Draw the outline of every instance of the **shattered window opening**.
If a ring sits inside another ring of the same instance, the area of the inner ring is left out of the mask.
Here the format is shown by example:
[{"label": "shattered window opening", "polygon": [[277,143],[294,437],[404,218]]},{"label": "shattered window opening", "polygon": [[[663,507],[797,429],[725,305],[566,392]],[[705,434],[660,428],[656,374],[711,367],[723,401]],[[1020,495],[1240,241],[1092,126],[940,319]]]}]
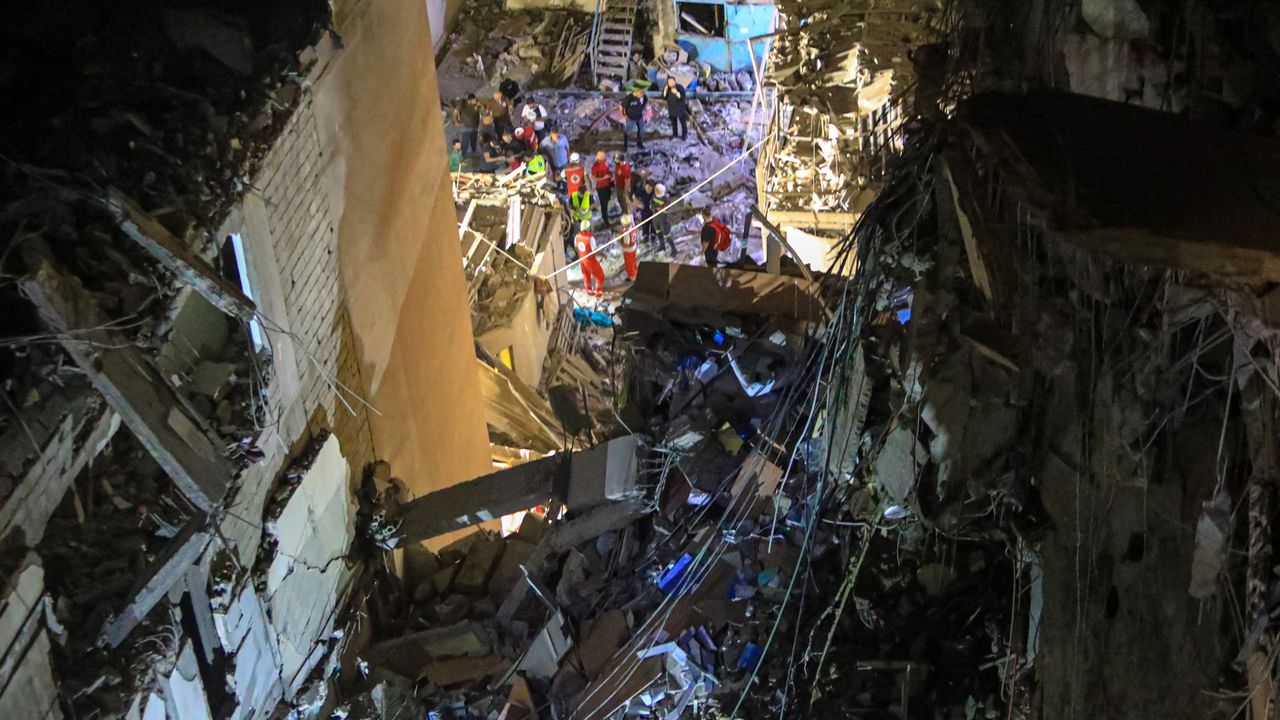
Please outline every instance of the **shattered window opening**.
[{"label": "shattered window opening", "polygon": [[[229,253],[234,259],[234,277],[246,297],[253,302],[258,302],[257,294],[254,290],[242,236],[238,233],[233,233],[227,236],[227,242],[224,248],[224,255]],[[259,353],[264,351],[265,345],[263,330],[259,321],[255,318],[248,322],[248,328],[254,351]],[[227,267],[228,274],[231,268]]]},{"label": "shattered window opening", "polygon": [[696,2],[681,2],[676,4],[680,19],[679,30],[683,33],[701,35],[713,37],[724,37],[726,33],[726,24],[724,6],[720,4]]}]

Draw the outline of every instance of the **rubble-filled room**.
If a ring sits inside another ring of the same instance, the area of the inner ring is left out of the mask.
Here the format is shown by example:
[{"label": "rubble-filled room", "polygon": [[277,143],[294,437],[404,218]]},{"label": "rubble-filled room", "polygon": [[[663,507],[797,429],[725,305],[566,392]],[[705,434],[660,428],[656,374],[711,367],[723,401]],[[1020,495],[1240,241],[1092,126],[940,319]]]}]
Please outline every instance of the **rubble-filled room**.
[{"label": "rubble-filled room", "polygon": [[7,720],[598,720],[783,718],[901,720],[1270,720],[1280,715],[1280,568],[1272,525],[1280,508],[1280,72],[1280,3],[1272,0],[432,0],[83,0],[21,7],[0,30],[0,381],[0,718]]}]

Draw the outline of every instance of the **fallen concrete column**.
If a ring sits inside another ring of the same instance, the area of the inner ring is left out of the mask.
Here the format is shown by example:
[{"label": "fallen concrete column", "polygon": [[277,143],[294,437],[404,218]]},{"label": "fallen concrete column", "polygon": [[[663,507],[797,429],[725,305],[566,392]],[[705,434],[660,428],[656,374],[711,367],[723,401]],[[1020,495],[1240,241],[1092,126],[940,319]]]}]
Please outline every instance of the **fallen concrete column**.
[{"label": "fallen concrete column", "polygon": [[487,475],[422,496],[402,506],[400,532],[401,542],[416,542],[499,518],[504,515],[531,508],[553,499],[566,504],[571,511],[583,510],[629,497],[636,486],[638,475],[637,459],[638,439],[634,436],[624,436],[582,451],[558,454]]},{"label": "fallen concrete column", "polygon": [[58,271],[50,258],[31,243],[24,246],[24,254],[33,272],[21,281],[22,292],[37,308],[43,321],[58,335],[65,350],[188,499],[203,510],[211,511],[225,495],[233,472],[204,423],[146,357],[122,335],[106,328],[107,318],[77,278]]},{"label": "fallen concrete column", "polygon": [[99,643],[111,647],[117,647],[129,634],[169,592],[173,586],[187,577],[188,568],[194,564],[211,539],[206,527],[207,519],[205,515],[197,515],[189,520],[182,530],[169,544],[163,554],[149,567],[146,577],[137,584],[127,607],[106,623],[100,636]]}]

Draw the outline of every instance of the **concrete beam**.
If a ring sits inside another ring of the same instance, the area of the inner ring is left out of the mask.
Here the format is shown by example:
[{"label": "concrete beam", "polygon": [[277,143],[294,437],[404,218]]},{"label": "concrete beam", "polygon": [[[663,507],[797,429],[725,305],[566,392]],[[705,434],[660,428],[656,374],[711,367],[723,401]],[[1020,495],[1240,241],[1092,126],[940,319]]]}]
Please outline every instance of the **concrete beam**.
[{"label": "concrete beam", "polygon": [[493,473],[419,497],[402,506],[400,536],[406,542],[417,542],[533,507],[553,499],[565,504],[572,511],[584,510],[627,498],[633,494],[638,478],[638,439],[634,436],[624,436],[581,451],[562,453]]},{"label": "concrete beam", "polygon": [[400,534],[404,542],[418,542],[459,529],[472,526],[547,502],[556,494],[556,485],[568,482],[570,458],[569,454],[558,454],[487,475],[418,497],[402,506]]},{"label": "concrete beam", "polygon": [[177,536],[172,539],[164,552],[148,567],[146,575],[136,584],[129,604],[105,624],[99,638],[99,644],[114,648],[120,644],[132,631],[170,591],[175,585],[185,579],[191,566],[195,564],[210,540],[206,515],[198,514],[190,519]]},{"label": "concrete beam", "polygon": [[108,319],[78,279],[59,271],[46,253],[36,248],[36,243],[26,243],[23,251],[32,272],[20,282],[21,291],[37,308],[44,323],[60,336],[62,345],[126,425],[193,504],[208,512],[223,499],[234,473],[203,421],[143,354],[122,335],[105,327]]},{"label": "concrete beam", "polygon": [[228,314],[246,321],[252,320],[256,313],[256,306],[240,289],[223,277],[201,258],[191,252],[160,223],[117,190],[109,189],[107,198],[97,201],[114,216],[122,231],[161,264],[175,274],[183,283],[191,286],[213,305]]}]

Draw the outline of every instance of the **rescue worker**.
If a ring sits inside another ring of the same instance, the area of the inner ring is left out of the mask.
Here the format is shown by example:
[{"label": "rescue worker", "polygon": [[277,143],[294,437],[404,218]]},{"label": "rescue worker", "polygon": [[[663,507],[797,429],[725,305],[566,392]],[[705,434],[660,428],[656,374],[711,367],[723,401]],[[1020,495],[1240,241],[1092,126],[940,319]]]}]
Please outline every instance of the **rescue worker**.
[{"label": "rescue worker", "polygon": [[590,221],[582,221],[580,225],[580,231],[575,237],[574,245],[578,255],[582,272],[584,289],[589,294],[593,294],[598,299],[602,297],[605,277],[597,255],[593,254],[594,250],[594,239],[592,234]]},{"label": "rescue worker", "polygon": [[526,156],[537,152],[538,148],[538,141],[532,127],[522,127],[515,128],[513,136],[517,141],[523,143],[528,149],[522,153]]},{"label": "rescue worker", "polygon": [[665,244],[673,259],[677,256],[678,250],[671,235],[671,222],[669,216],[663,212],[670,204],[665,185],[658,182],[654,187],[654,191],[651,203],[653,220],[649,223],[658,239],[660,244]]},{"label": "rescue worker", "polygon": [[728,251],[731,245],[731,235],[727,226],[709,212],[704,215],[704,224],[700,233],[700,239],[706,267],[717,267],[719,254]]},{"label": "rescue worker", "polygon": [[591,202],[591,194],[584,188],[580,188],[569,196],[570,201],[569,209],[572,222],[580,224],[584,222],[588,223],[588,228],[592,219]]},{"label": "rescue worker", "polygon": [[635,281],[638,271],[638,254],[637,232],[632,223],[632,217],[628,214],[622,214],[621,221],[623,231],[619,238],[619,243],[623,253],[625,271],[628,281]]},{"label": "rescue worker", "polygon": [[668,76],[662,92],[662,97],[667,105],[672,131],[672,139],[678,137],[683,140],[687,140],[688,126],[688,116],[687,91],[685,87],[677,82],[674,77]]},{"label": "rescue worker", "polygon": [[545,157],[541,154],[535,154],[527,161],[525,175],[530,178],[544,176],[547,170],[547,163]]},{"label": "rescue worker", "polygon": [[533,128],[536,135],[539,140],[543,140],[546,130],[546,122],[548,115],[544,106],[529,99],[525,104],[520,115],[522,120]]},{"label": "rescue worker", "polygon": [[570,195],[583,188],[585,180],[585,170],[581,163],[580,155],[576,152],[572,152],[568,157],[568,164],[564,169],[564,176],[566,184],[566,192]]},{"label": "rescue worker", "polygon": [[634,128],[639,149],[644,149],[644,114],[648,101],[643,88],[637,88],[625,98],[621,106],[626,120],[624,127],[624,152],[629,148],[629,135],[632,128]]},{"label": "rescue worker", "polygon": [[[613,173],[608,163],[606,153],[602,151],[598,151],[591,169],[591,174],[596,191],[602,218],[606,225],[612,224],[609,218],[609,206],[613,189]],[[627,209],[623,208],[620,212],[625,213]]]},{"label": "rescue worker", "polygon": [[614,160],[614,187],[621,212],[627,215],[631,210],[632,191],[631,193],[632,171],[630,164],[622,154],[616,154]]},{"label": "rescue worker", "polygon": [[653,215],[653,195],[655,187],[654,182],[648,178],[644,178],[632,190],[635,201],[636,209],[639,215],[638,223],[642,223],[641,227],[643,238],[647,245],[653,245],[656,239],[654,225],[645,221]]}]

